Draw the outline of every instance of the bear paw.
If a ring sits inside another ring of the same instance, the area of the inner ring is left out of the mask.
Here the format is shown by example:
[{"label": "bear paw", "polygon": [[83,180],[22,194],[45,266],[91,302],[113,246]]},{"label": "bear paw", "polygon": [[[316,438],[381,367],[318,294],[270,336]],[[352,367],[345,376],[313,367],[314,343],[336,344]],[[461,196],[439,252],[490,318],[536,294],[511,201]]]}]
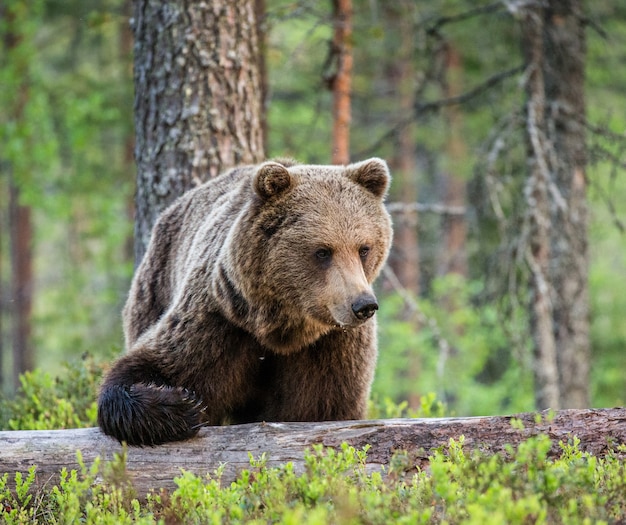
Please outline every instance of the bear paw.
[{"label": "bear paw", "polygon": [[98,424],[104,433],[132,446],[154,446],[168,442],[184,440],[195,436],[201,426],[202,402],[193,393],[183,388],[151,384],[135,384],[130,386],[112,385],[102,390],[98,402]]}]

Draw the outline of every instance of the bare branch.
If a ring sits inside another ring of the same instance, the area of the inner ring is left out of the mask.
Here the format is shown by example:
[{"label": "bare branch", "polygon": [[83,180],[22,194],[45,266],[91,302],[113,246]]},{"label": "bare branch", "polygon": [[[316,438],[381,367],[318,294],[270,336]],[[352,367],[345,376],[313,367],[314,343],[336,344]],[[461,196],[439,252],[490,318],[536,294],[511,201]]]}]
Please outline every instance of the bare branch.
[{"label": "bare branch", "polygon": [[448,106],[467,103],[507,79],[524,71],[524,65],[518,65],[518,66],[496,73],[483,82],[472,89],[460,95],[428,102],[416,102],[414,107],[416,116],[420,116],[428,112],[435,111]]},{"label": "bare branch", "polygon": [[498,172],[497,164],[509,151],[514,133],[520,129],[523,124],[520,111],[515,111],[505,116],[491,131],[489,139],[484,142],[478,157],[485,160],[484,164],[478,163],[475,168],[476,176],[483,177],[487,187],[488,198],[497,221],[499,232],[502,238],[506,237],[505,233],[507,225],[507,220],[500,196],[505,193],[502,174]]},{"label": "bare branch", "polygon": [[429,34],[434,34],[439,32],[440,28],[446,25],[454,23],[461,22],[480,15],[493,13],[501,10],[504,8],[502,0],[499,0],[483,6],[479,6],[453,15],[443,16],[436,18],[433,22],[428,24],[425,30]]},{"label": "bare branch", "polygon": [[410,213],[431,213],[454,216],[461,216],[465,215],[467,211],[464,206],[450,206],[438,203],[410,203],[395,202],[387,204],[386,207],[389,213],[403,214]]},{"label": "bare branch", "polygon": [[476,86],[472,89],[459,95],[428,102],[420,102],[419,97],[415,97],[417,101],[414,106],[414,114],[400,119],[372,143],[367,147],[357,153],[356,157],[364,157],[380,149],[380,147],[393,138],[398,132],[424,114],[437,111],[445,107],[456,105],[461,105],[471,101],[508,78],[520,73],[524,71],[524,66],[520,65],[495,74],[490,77],[484,82]]},{"label": "bare branch", "polygon": [[601,136],[610,140],[621,143],[626,143],[626,132],[619,133],[611,131],[608,127],[604,126],[604,127],[590,122],[586,119],[582,118],[578,118],[578,123],[583,125],[591,132],[595,135]]}]

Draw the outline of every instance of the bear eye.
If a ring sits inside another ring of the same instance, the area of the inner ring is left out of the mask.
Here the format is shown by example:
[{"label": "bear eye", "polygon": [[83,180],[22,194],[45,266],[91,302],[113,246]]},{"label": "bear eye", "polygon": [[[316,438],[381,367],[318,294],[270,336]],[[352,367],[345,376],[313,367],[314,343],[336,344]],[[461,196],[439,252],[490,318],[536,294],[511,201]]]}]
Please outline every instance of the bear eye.
[{"label": "bear eye", "polygon": [[359,249],[359,256],[363,259],[365,259],[369,253],[370,251],[370,247],[368,246],[364,246]]},{"label": "bear eye", "polygon": [[316,258],[323,261],[330,259],[332,252],[330,249],[326,248],[319,248],[315,253]]}]

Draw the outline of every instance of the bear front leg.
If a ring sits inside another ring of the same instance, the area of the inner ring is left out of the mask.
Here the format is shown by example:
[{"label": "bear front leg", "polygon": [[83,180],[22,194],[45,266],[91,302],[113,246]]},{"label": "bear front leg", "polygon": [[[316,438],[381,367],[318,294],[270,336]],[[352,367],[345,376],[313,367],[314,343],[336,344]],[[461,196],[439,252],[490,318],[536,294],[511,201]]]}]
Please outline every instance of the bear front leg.
[{"label": "bear front leg", "polygon": [[170,386],[148,357],[139,353],[132,353],[119,359],[114,365],[102,384],[98,400],[98,424],[104,433],[132,446],[153,446],[167,442],[187,439],[197,434],[201,421],[201,402],[194,393],[182,387]]},{"label": "bear front leg", "polygon": [[365,419],[367,415],[367,405],[377,356],[375,326],[373,322],[354,330],[335,331],[323,337],[314,344],[298,352],[277,358],[277,368],[274,400],[266,408],[265,419],[276,421],[320,421]]},{"label": "bear front leg", "polygon": [[157,324],[141,336],[127,354],[114,363],[101,388],[98,403],[98,422],[104,432],[131,445],[154,445],[191,438],[203,424],[220,424],[246,405],[256,392],[256,382],[263,353],[258,344],[247,334],[230,323],[218,313],[183,305],[164,315]]}]

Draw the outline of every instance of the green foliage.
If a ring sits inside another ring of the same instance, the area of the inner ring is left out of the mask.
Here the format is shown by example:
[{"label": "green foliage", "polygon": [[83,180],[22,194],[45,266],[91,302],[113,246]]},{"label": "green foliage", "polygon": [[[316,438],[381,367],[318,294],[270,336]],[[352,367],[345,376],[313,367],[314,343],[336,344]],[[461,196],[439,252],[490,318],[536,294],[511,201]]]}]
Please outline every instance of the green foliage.
[{"label": "green foliage", "polygon": [[33,496],[30,492],[31,487],[35,479],[36,467],[32,465],[25,480],[20,472],[15,473],[14,480],[14,490],[9,489],[9,474],[5,472],[0,480],[0,518],[2,518],[2,523],[13,524],[32,523],[35,518],[34,509],[32,505],[32,500]]},{"label": "green foliage", "polygon": [[322,84],[323,67],[329,47],[328,42],[331,37],[331,27],[324,15],[299,3],[270,2],[268,6],[268,20],[272,27],[268,35],[267,54],[269,82],[271,87],[267,118],[271,132],[268,137],[268,157],[291,156],[302,162],[328,163],[330,159],[331,143],[331,121],[322,115],[329,115],[331,110],[331,94]]},{"label": "green foliage", "polygon": [[47,18],[38,35],[37,60],[46,83],[45,96],[51,106],[47,117],[54,122],[54,135],[58,142],[57,154],[49,159],[51,166],[39,172],[38,197],[31,202],[35,210],[36,232],[35,248],[36,274],[40,284],[33,307],[34,342],[38,352],[38,365],[58,372],[58,363],[64,359],[77,359],[84,351],[98,352],[122,341],[119,314],[132,271],[127,241],[132,231],[128,208],[132,198],[134,171],[127,149],[132,146],[132,81],[130,71],[130,50],[122,49],[128,22],[121,14],[122,1],[98,2],[72,0],[63,6],[47,3]]},{"label": "green foliage", "polygon": [[97,413],[96,402],[97,391],[103,371],[103,366],[89,355],[84,355],[80,360],[66,364],[64,373],[58,377],[54,377],[49,373],[39,369],[26,373],[20,377],[21,385],[14,397],[10,398],[5,396],[0,399],[0,428],[11,430],[38,430],[89,427],[95,426]]},{"label": "green foliage", "polygon": [[59,484],[53,487],[47,498],[47,523],[80,523],[105,525],[144,524],[156,523],[151,514],[143,510],[129,481],[125,471],[126,453],[116,455],[112,461],[101,465],[98,458],[90,468],[85,465],[79,452],[77,457],[80,468],[80,473],[75,470],[68,472],[65,468],[61,471]]},{"label": "green foliage", "polygon": [[[510,336],[502,324],[495,305],[480,305],[473,299],[482,293],[480,282],[466,282],[456,274],[434,280],[431,300],[417,299],[420,311],[408,318],[404,314],[407,308],[402,297],[395,295],[387,297],[382,301],[379,322],[379,363],[373,389],[374,396],[382,399],[389,398],[396,403],[406,399],[421,399],[433,391],[450,413],[461,415],[491,414],[533,410],[532,374],[526,362],[528,356],[524,348],[516,352],[509,344]],[[523,332],[523,327],[514,325],[513,319],[506,328],[510,331]]]},{"label": "green foliage", "polygon": [[[132,197],[134,172],[128,150],[132,147],[132,86],[129,49],[123,50],[124,31],[129,31],[127,19],[122,15],[122,0],[106,2],[71,0],[62,4],[45,0],[26,2],[11,0],[4,3],[0,31],[0,153],[0,222],[5,223],[7,189],[10,182],[19,189],[21,203],[31,207],[34,226],[33,256],[36,292],[33,297],[33,341],[39,365],[56,372],[62,359],[75,359],[86,350],[94,352],[120,342],[119,310],[133,270],[126,241],[132,232],[128,207]],[[0,268],[10,268],[6,238],[4,234],[0,238]],[[2,289],[10,289],[6,277],[0,275]]]},{"label": "green foliage", "polygon": [[447,406],[442,401],[438,400],[433,392],[419,396],[419,406],[415,407],[409,406],[409,402],[405,400],[398,403],[388,396],[382,398],[375,394],[370,401],[368,409],[368,417],[372,419],[411,418],[432,418],[445,417],[447,413]]},{"label": "green foliage", "polygon": [[205,478],[185,471],[176,480],[177,487],[171,494],[164,491],[150,493],[145,498],[135,493],[125,473],[125,453],[120,454],[111,462],[102,464],[98,459],[88,468],[78,454],[79,470],[61,471],[59,484],[36,493],[31,490],[36,471],[34,466],[25,478],[16,473],[12,484],[7,473],[0,480],[0,522],[10,524],[40,523],[135,524],[199,523],[214,524],[263,523],[324,525],[328,523],[349,524],[430,523],[439,524],[528,523],[619,523],[626,512],[626,467],[621,458],[626,451],[621,448],[600,459],[580,450],[578,439],[557,443],[562,452],[555,458],[550,454],[553,444],[547,436],[539,435],[508,449],[506,454],[486,455],[478,452],[466,453],[462,436],[428,456],[428,469],[421,470],[409,454],[400,452],[393,458],[390,467],[382,472],[367,469],[367,448],[358,450],[346,444],[337,449],[315,446],[306,452],[302,472],[291,463],[269,468],[265,456],[250,459],[250,468],[241,472],[233,484],[222,483],[223,468]]},{"label": "green foliage", "polygon": [[624,516],[624,492],[620,495],[616,492],[615,479],[624,490],[624,465],[616,455],[610,455],[605,459],[599,459],[578,450],[579,441],[574,437],[570,443],[560,442],[561,456],[553,461],[547,456],[553,444],[547,436],[541,434],[521,444],[517,450],[507,447],[512,461],[499,454],[489,458],[476,454],[466,456],[459,443],[451,442],[448,454],[436,453],[430,462],[435,494],[446,501],[446,515],[452,522],[483,523],[487,520],[496,523],[581,523],[591,521],[613,522]]},{"label": "green foliage", "polygon": [[590,222],[589,232],[590,246],[590,263],[589,278],[591,321],[590,334],[592,353],[591,377],[593,406],[616,406],[626,404],[626,378],[622,372],[626,367],[626,324],[622,321],[626,316],[626,295],[621,277],[626,273],[626,245],[624,235],[626,191],[626,179],[623,172],[624,147],[623,136],[625,126],[624,115],[615,109],[622,105],[626,79],[625,59],[626,37],[625,10],[622,4],[602,0],[589,5],[595,20],[604,33],[593,31],[587,32],[587,45],[586,89],[588,104],[588,119],[596,128],[588,132],[588,143],[590,167],[588,171]]},{"label": "green foliage", "polygon": [[1,172],[14,182],[28,189],[26,193],[29,200],[41,189],[40,185],[34,183],[34,174],[46,168],[50,160],[56,155],[57,143],[53,133],[49,102],[45,95],[45,80],[41,73],[37,59],[36,35],[43,21],[44,0],[37,0],[26,3],[19,0],[9,0],[3,3],[2,21],[0,19],[0,84],[3,88],[0,92],[0,142],[3,146],[0,156],[0,160],[6,163]]}]

